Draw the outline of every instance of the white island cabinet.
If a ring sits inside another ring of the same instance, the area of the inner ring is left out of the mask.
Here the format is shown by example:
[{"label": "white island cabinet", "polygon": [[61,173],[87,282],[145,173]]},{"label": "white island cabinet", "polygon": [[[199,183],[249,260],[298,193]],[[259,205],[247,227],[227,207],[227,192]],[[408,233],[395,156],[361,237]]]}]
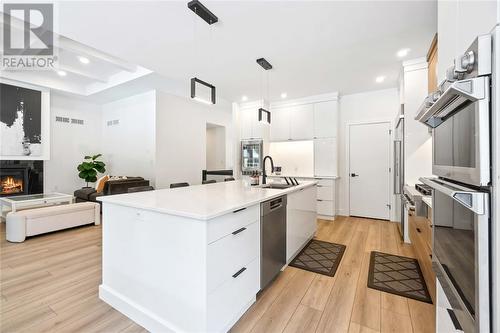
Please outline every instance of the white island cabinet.
[{"label": "white island cabinet", "polygon": [[[260,288],[260,203],[267,200],[286,194],[295,213],[288,215],[297,239],[295,243],[296,250],[302,248],[315,231],[313,205],[315,198],[315,182],[309,182],[284,190],[245,187],[242,182],[237,181],[166,190],[161,190],[103,197],[103,272],[102,283],[99,289],[100,298],[148,330],[154,332],[227,332],[255,300],[256,295]],[[298,222],[302,215],[302,225]]]}]

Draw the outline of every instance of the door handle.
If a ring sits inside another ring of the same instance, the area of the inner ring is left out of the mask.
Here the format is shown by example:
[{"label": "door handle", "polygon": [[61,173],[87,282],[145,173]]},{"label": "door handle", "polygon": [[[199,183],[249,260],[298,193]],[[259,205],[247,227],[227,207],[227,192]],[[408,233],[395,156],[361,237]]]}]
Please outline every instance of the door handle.
[{"label": "door handle", "polygon": [[357,177],[360,175],[353,173],[351,173],[351,177]]}]

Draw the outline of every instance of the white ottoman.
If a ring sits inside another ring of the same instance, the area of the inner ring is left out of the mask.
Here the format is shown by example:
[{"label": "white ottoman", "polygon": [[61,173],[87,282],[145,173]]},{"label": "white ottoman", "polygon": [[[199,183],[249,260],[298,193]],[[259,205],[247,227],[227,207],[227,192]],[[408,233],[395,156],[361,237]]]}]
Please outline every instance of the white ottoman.
[{"label": "white ottoman", "polygon": [[61,205],[31,209],[8,213],[6,219],[6,239],[11,242],[23,242],[27,236],[31,236],[69,228],[92,223],[96,225],[100,224],[100,208],[98,203],[88,202],[73,204]]}]

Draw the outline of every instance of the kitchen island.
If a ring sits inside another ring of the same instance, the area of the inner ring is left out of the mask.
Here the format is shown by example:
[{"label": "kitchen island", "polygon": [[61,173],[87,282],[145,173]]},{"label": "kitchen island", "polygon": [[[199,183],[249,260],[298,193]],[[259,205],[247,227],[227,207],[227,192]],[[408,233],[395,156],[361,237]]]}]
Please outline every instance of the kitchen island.
[{"label": "kitchen island", "polygon": [[228,182],[110,196],[98,198],[103,202],[103,276],[99,291],[100,298],[148,330],[155,332],[227,332],[255,300],[260,287],[260,248],[261,244],[260,203],[287,194],[287,242],[286,257],[288,262],[301,250],[314,235],[316,228],[316,181],[309,181],[290,188],[280,189],[249,187],[240,181]]}]

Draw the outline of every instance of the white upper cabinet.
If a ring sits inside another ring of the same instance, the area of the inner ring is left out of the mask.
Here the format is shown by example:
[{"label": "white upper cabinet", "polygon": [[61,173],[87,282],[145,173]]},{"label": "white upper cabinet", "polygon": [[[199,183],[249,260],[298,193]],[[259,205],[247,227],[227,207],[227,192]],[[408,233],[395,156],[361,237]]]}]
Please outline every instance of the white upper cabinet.
[{"label": "white upper cabinet", "polygon": [[254,110],[250,109],[241,109],[240,112],[240,135],[242,139],[248,139],[253,138],[253,129],[255,121],[253,118],[254,118],[255,114]]},{"label": "white upper cabinet", "polygon": [[291,139],[290,132],[290,120],[291,116],[289,108],[277,108],[272,110],[271,111],[271,124],[270,133],[271,141],[285,141]]},{"label": "white upper cabinet", "polygon": [[337,120],[338,116],[338,105],[337,101],[328,101],[324,102],[314,103],[314,138],[318,138],[337,137],[337,128],[338,124]]},{"label": "white upper cabinet", "polygon": [[321,139],[314,139],[314,175],[317,177],[333,176],[337,176],[337,142],[336,138],[325,138]]},{"label": "white upper cabinet", "polygon": [[269,134],[269,124],[258,121],[258,107],[248,107],[240,109],[240,139],[267,139]]},{"label": "white upper cabinet", "polygon": [[291,119],[290,120],[290,138],[293,140],[307,140],[313,138],[314,134],[314,104],[305,104],[292,107],[289,110]]},{"label": "white upper cabinet", "polygon": [[271,109],[271,130],[270,137],[271,141],[302,140],[310,140],[318,138],[326,138],[337,137],[338,115],[338,103],[335,99],[330,101],[313,102],[297,105],[281,105]]}]

